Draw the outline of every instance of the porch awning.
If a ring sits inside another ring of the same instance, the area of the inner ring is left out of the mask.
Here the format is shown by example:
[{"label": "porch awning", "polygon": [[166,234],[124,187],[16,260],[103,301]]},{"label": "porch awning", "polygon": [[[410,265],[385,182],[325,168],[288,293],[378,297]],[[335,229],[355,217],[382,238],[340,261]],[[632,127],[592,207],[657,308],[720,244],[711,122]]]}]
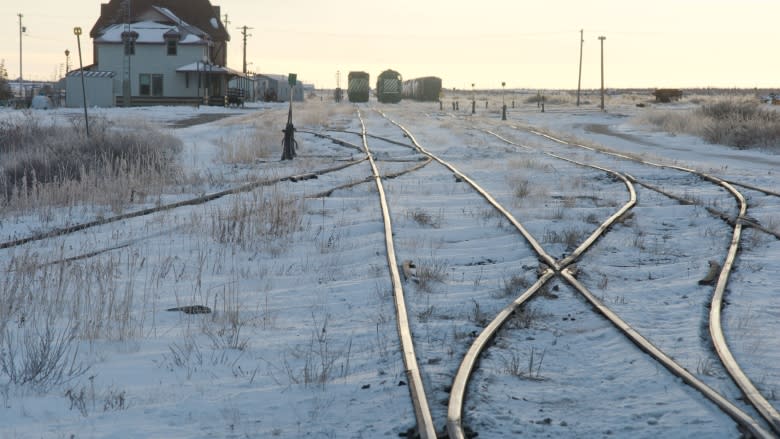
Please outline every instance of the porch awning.
[{"label": "porch awning", "polygon": [[185,72],[217,74],[223,74],[231,77],[236,76],[251,79],[243,73],[228,67],[205,63],[200,61],[199,61],[184,65],[176,69],[177,72]]}]

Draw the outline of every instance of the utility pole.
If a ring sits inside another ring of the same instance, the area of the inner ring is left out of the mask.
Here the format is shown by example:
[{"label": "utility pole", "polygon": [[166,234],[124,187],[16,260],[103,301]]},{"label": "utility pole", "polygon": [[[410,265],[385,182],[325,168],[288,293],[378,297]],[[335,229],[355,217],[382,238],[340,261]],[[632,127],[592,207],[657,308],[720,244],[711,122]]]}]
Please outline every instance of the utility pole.
[{"label": "utility pole", "polygon": [[[246,33],[253,28],[252,27],[244,26],[239,28],[243,37],[243,73],[246,74],[247,72],[246,49],[247,49],[247,38],[253,35]],[[226,18],[227,20],[227,15]]]},{"label": "utility pole", "polygon": [[603,111],[605,110],[604,95],[604,52],[603,45],[606,38],[605,36],[599,36],[598,38],[601,44],[601,110]]},{"label": "utility pole", "polygon": [[23,15],[20,13],[18,13],[19,25],[19,57],[20,61],[19,70],[19,82],[21,94],[23,99],[27,98],[26,97],[26,91],[24,87],[23,78],[23,73],[22,64],[23,66],[22,57],[22,39],[23,33],[27,30],[23,27],[22,22]]},{"label": "utility pole", "polygon": [[79,64],[81,77],[82,93],[86,133],[87,137],[90,137],[89,125],[87,105],[85,84],[84,73],[80,40],[80,36],[82,33],[82,27],[75,27],[73,31],[77,38],[78,51],[79,57]]},{"label": "utility pole", "polygon": [[125,9],[126,17],[122,37],[124,49],[122,86],[123,102],[123,107],[131,107],[132,95],[132,60],[131,56],[135,53],[135,38],[138,36],[133,34],[132,27],[132,0],[124,0],[122,5]]},{"label": "utility pole", "polygon": [[581,32],[581,41],[580,54],[579,69],[578,82],[577,97],[577,101],[576,105],[580,107],[580,100],[581,82],[582,64],[583,50],[584,40],[584,36],[583,34],[584,30],[581,29],[580,34]]},{"label": "utility pole", "polygon": [[230,23],[231,23],[228,18],[228,14],[225,14],[224,17],[223,24],[224,22],[224,27],[227,28]]}]

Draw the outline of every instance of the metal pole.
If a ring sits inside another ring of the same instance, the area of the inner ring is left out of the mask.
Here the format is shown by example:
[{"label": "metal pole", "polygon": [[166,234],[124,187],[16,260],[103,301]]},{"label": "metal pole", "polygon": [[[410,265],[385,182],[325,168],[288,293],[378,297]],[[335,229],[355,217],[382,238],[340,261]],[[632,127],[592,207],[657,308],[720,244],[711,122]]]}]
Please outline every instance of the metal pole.
[{"label": "metal pole", "polygon": [[74,33],[77,37],[77,41],[79,56],[79,61],[81,74],[82,90],[83,103],[85,120],[85,125],[86,133],[87,137],[90,137],[87,108],[85,84],[83,64],[82,59],[82,55],[80,43],[80,36],[83,30],[79,27],[74,27]]},{"label": "metal pole", "polygon": [[580,105],[581,79],[582,65],[583,50],[584,40],[583,34],[584,30],[581,30],[581,45],[580,50],[579,73],[578,77],[577,100],[577,106],[581,106]]},{"label": "metal pole", "polygon": [[505,82],[502,82],[502,120],[507,120],[506,113],[507,107],[505,101]]},{"label": "metal pole", "polygon": [[22,24],[22,19],[23,15],[20,13],[18,13],[19,23],[19,57],[20,61],[19,72],[20,70],[19,77],[19,83],[23,101],[26,97],[26,91],[24,87],[23,78],[23,72],[22,65],[23,67],[22,56],[22,39],[24,28]]},{"label": "metal pole", "polygon": [[604,52],[603,45],[606,38],[605,36],[599,36],[598,38],[601,44],[601,110],[603,111],[605,110],[604,97]]},{"label": "metal pole", "polygon": [[476,84],[472,83],[472,114],[474,114],[476,113],[475,108],[476,103],[475,92],[475,85]]}]

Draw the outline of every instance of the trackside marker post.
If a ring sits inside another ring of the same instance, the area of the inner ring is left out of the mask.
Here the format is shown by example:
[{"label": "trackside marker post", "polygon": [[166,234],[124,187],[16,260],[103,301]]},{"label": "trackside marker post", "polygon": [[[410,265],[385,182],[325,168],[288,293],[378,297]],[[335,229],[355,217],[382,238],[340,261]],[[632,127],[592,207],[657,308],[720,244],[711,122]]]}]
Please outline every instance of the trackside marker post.
[{"label": "trackside marker post", "polygon": [[294,88],[297,82],[297,74],[293,73],[288,75],[288,82],[290,87],[289,104],[288,118],[286,126],[284,130],[284,137],[282,142],[283,148],[282,160],[292,160],[296,154],[295,151],[297,148],[297,143],[294,138],[295,128],[292,121],[292,105],[294,93]]}]

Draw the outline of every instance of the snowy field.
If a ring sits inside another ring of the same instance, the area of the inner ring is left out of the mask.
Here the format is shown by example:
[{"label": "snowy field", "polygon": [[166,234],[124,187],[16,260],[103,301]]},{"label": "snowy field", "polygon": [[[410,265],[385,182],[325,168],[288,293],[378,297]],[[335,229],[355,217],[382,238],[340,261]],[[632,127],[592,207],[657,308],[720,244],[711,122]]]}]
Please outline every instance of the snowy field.
[{"label": "snowy field", "polygon": [[[265,104],[241,109],[173,107],[89,110],[118,127],[131,121],[152,124],[182,141],[180,183],[122,205],[32,206],[0,213],[0,244],[51,230],[208,195],[256,181],[272,181],[253,190],[0,249],[0,298],[10,304],[0,314],[2,369],[0,373],[0,438],[374,438],[403,436],[416,424],[399,347],[378,196],[367,161],[300,181],[276,179],[328,169],[365,158],[361,152],[304,131],[315,131],[360,146],[358,107],[370,134],[409,144],[402,132],[368,105],[322,103],[317,99],[294,107],[298,158],[279,162],[287,105]],[[736,215],[739,206],[726,190],[693,176],[555,142],[528,130],[658,163],[694,169],[724,179],[780,192],[780,155],[710,144],[696,137],[658,132],[636,121],[647,108],[614,104],[605,113],[589,107],[559,106],[542,113],[535,104],[518,104],[502,122],[495,101],[472,116],[465,99],[455,112],[445,103],[407,103],[375,106],[409,129],[423,147],[454,165],[492,194],[556,258],[562,258],[628,200],[625,184],[600,170],[555,158],[551,154],[621,172],[694,203],[684,204],[637,184],[638,206],[578,261],[578,279],[627,322],[693,374],[755,418],[713,353],[706,326],[713,285],[700,285],[712,259],[723,263],[734,228],[706,208]],[[468,391],[463,422],[481,438],[534,437],[740,437],[735,422],[625,339],[565,282],[556,278],[518,314],[485,354]],[[397,259],[415,262],[418,280],[403,283],[418,358],[436,428],[445,429],[449,386],[465,351],[486,323],[537,279],[538,258],[520,234],[481,197],[437,163],[383,181],[392,216]],[[780,260],[780,242],[772,235],[747,227],[728,288],[723,324],[731,350],[747,374],[776,408],[780,405],[780,308],[776,297]],[[412,149],[371,136],[367,142],[383,175],[421,165],[424,157]],[[749,202],[748,215],[776,233],[780,227],[780,198],[738,186]],[[67,124],[83,115],[77,108],[32,113],[51,123]],[[214,312],[194,315],[168,309],[192,305],[207,306]],[[30,115],[0,109],[0,122],[10,122]],[[677,104],[667,107],[684,113],[693,105]],[[270,154],[251,152],[261,142]]]}]

